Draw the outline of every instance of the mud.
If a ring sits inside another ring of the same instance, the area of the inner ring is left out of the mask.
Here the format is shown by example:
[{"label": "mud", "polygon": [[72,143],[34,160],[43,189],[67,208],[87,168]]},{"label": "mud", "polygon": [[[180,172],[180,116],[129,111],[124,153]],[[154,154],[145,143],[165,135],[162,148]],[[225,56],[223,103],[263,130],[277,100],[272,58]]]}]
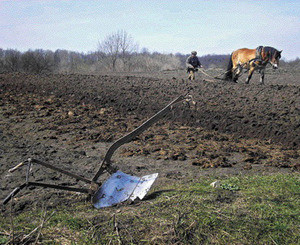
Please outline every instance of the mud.
[{"label": "mud", "polygon": [[[15,187],[24,182],[26,166],[12,173],[7,170],[30,157],[45,161],[91,179],[97,171],[100,163],[112,142],[132,130],[178,96],[187,93],[191,95],[196,103],[182,103],[174,107],[173,112],[128,144],[119,149],[113,157],[114,164],[126,173],[140,175],[158,172],[160,177],[156,185],[208,175],[213,175],[219,177],[237,174],[271,174],[278,171],[287,172],[299,170],[300,150],[300,89],[299,74],[284,72],[266,74],[266,85],[260,85],[253,77],[253,83],[246,85],[241,82],[237,84],[209,79],[198,74],[197,80],[192,82],[186,81],[184,72],[168,71],[158,74],[81,75],[77,74],[61,75],[36,75],[20,73],[0,74],[0,152],[1,200]],[[85,196],[61,191],[29,187],[15,198],[14,204],[17,210],[27,209],[40,200],[49,200],[49,205],[65,202],[74,202],[84,200]],[[39,166],[33,165],[31,180],[70,186],[86,185]]]}]

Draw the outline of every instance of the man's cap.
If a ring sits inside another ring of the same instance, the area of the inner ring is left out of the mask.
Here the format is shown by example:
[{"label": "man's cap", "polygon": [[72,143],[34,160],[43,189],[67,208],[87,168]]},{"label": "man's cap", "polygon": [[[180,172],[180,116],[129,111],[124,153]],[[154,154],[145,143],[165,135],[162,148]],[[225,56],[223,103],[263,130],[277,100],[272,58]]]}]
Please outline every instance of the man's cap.
[{"label": "man's cap", "polygon": [[197,52],[196,51],[192,51],[191,54],[196,55],[197,55]]}]

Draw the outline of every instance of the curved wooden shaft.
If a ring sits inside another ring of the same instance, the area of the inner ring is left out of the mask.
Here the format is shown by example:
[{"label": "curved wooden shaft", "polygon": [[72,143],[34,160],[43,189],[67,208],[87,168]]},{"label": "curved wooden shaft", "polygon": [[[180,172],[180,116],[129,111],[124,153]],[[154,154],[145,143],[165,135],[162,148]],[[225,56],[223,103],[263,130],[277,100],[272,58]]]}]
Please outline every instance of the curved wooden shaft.
[{"label": "curved wooden shaft", "polygon": [[137,128],[125,136],[116,141],[108,150],[103,161],[102,162],[100,166],[100,168],[91,181],[96,182],[99,177],[106,168],[109,168],[111,158],[113,154],[118,148],[124,144],[129,142],[134,138],[143,132],[160,119],[170,111],[171,111],[172,104],[173,105],[181,101],[185,98],[184,96],[180,96],[174,100],[164,108],[157,113]]}]

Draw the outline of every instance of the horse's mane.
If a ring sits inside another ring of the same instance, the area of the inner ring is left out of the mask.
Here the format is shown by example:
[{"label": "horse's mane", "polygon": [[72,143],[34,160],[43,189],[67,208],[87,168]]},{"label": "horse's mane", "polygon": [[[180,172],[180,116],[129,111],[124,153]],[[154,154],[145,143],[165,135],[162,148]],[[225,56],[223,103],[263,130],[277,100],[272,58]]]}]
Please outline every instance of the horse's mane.
[{"label": "horse's mane", "polygon": [[276,49],[272,47],[268,46],[264,46],[263,49],[264,52],[268,54],[269,57],[273,57],[274,55],[279,56],[280,59],[281,57],[281,56],[280,52]]}]

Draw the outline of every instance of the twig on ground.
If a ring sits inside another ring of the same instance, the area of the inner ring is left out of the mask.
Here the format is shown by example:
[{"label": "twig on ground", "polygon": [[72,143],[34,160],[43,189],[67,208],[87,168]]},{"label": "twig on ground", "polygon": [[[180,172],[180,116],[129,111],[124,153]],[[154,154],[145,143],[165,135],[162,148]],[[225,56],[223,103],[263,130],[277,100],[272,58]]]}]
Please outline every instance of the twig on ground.
[{"label": "twig on ground", "polygon": [[269,236],[270,238],[275,245],[278,245],[278,243],[276,243],[276,242],[271,236],[270,234]]},{"label": "twig on ground", "polygon": [[[34,229],[28,234],[23,237],[21,241],[22,242],[29,238],[39,229],[40,229],[40,232],[44,224],[53,216],[56,211],[53,211],[50,215],[50,216],[46,218],[46,214],[43,216],[45,216],[40,225],[38,226]],[[34,242],[37,242],[37,238],[36,241]]]},{"label": "twig on ground", "polygon": [[10,207],[10,219],[11,227],[12,239],[12,243],[15,244],[15,233],[14,229],[13,214],[13,207],[12,209],[13,204],[13,200],[14,196],[13,195],[11,200]]},{"label": "twig on ground", "polygon": [[120,244],[122,244],[121,238],[120,237],[118,223],[116,218],[116,214],[114,214],[113,217],[114,229],[118,238],[119,245]]},{"label": "twig on ground", "polygon": [[15,239],[21,235],[19,235],[15,236],[14,224],[13,219],[13,210],[12,212],[13,208],[12,209],[13,204],[14,196],[12,196],[10,206],[10,217],[11,229],[11,233],[8,235],[11,237],[6,244],[6,245],[9,244],[15,244]]},{"label": "twig on ground", "polygon": [[44,224],[46,219],[47,211],[45,207],[44,208],[43,216],[42,214],[41,217],[42,215],[41,220],[40,228],[38,233],[34,244],[37,244],[39,238]]}]

